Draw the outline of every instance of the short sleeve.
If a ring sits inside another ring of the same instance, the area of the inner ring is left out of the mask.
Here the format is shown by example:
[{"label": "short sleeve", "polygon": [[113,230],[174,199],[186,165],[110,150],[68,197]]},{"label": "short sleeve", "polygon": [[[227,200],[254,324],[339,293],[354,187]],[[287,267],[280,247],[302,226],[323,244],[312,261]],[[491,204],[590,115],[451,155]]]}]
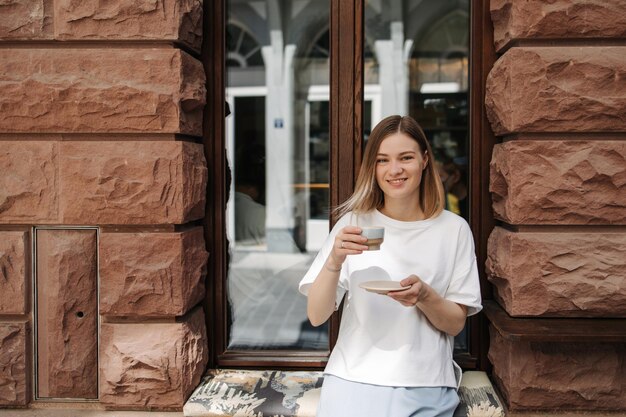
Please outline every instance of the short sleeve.
[{"label": "short sleeve", "polygon": [[[348,213],[341,218],[335,225],[327,237],[309,269],[302,279],[299,284],[299,291],[306,296],[312,284],[315,280],[323,267],[331,251],[334,240],[339,230],[349,224],[348,219],[351,213]],[[348,275],[346,263],[344,263],[341,270],[339,280],[337,287],[335,309],[337,309],[341,302],[348,288]]]},{"label": "short sleeve", "polygon": [[479,279],[473,239],[471,231],[468,225],[464,221],[463,226],[459,232],[454,262],[453,274],[449,285],[445,294],[445,299],[464,305],[468,308],[468,316],[476,314],[482,310],[482,304]]}]

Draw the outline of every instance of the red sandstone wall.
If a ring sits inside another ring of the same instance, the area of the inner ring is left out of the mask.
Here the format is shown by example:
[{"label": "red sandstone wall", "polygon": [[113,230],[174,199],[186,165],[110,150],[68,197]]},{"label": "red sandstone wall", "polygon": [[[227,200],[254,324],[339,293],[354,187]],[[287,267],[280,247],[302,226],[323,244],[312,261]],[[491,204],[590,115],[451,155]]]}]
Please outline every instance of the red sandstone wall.
[{"label": "red sandstone wall", "polygon": [[[626,3],[620,0],[570,0],[540,1],[490,0],[496,50],[499,56],[488,77],[485,105],[493,131],[503,140],[493,150],[490,186],[495,217],[503,223],[494,230],[489,240],[487,270],[497,301],[513,317],[625,318],[626,309],[626,171],[626,46],[607,46],[622,43],[626,34]],[[623,344],[587,341],[576,345],[561,343],[515,343],[491,327],[490,355],[495,379],[513,410],[533,408],[609,410],[626,409],[626,385]]]},{"label": "red sandstone wall", "polygon": [[[203,111],[206,102],[205,75],[198,56],[202,39],[202,0],[166,0],[155,2],[82,0],[17,0],[0,4],[0,232],[0,407],[23,407],[32,402],[36,382],[32,377],[33,353],[30,349],[34,337],[41,340],[42,357],[38,396],[45,397],[93,397],[99,392],[99,402],[109,408],[180,409],[202,374],[208,360],[204,315],[198,304],[204,295],[207,255],[202,227],[187,227],[188,223],[204,217],[207,165],[201,144]],[[39,259],[31,259],[34,238],[32,226],[97,226],[97,235],[89,231],[89,244],[82,245],[81,230],[56,231],[37,242]],[[33,262],[37,267],[39,303],[42,321],[37,332],[32,297]],[[95,280],[94,271],[99,279],[97,297],[81,290],[86,275]]]}]

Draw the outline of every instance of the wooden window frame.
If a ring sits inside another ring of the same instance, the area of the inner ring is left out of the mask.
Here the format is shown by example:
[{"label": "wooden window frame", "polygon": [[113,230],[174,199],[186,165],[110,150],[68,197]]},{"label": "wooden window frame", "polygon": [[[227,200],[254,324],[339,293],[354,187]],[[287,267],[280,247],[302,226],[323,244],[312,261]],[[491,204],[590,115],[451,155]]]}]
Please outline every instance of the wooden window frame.
[{"label": "wooden window frame", "polygon": [[[207,191],[206,213],[203,223],[207,248],[210,254],[206,284],[207,291],[204,301],[211,368],[226,367],[298,369],[302,368],[319,369],[325,367],[329,351],[279,351],[227,350],[227,309],[226,286],[228,259],[226,227],[226,207],[229,178],[225,145],[225,119],[226,115],[225,94],[225,51],[226,7],[225,0],[204,1],[203,24],[204,28],[201,58],[206,74],[207,104],[203,120],[203,141],[209,172]],[[330,71],[330,167],[331,205],[337,205],[351,194],[361,160],[362,134],[363,81],[364,0],[330,0],[330,42],[331,46]],[[474,235],[483,299],[492,299],[491,287],[485,276],[484,265],[487,255],[487,240],[495,223],[493,217],[488,186],[490,160],[495,138],[489,126],[484,107],[484,96],[486,77],[495,60],[495,52],[488,0],[471,0],[470,5],[470,189],[470,225]],[[454,357],[463,368],[489,370],[487,352],[489,339],[486,319],[482,313],[470,318],[469,354]],[[330,318],[330,332],[331,350],[339,329],[339,312]],[[343,120],[352,120],[352,123],[339,123]]]}]

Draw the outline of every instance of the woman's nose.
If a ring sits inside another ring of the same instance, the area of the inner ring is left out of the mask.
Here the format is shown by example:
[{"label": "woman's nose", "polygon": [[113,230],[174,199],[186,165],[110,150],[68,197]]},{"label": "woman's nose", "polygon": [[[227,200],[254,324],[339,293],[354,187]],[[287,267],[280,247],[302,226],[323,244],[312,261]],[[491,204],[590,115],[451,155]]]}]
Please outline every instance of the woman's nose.
[{"label": "woman's nose", "polygon": [[401,164],[397,161],[392,161],[391,164],[390,170],[392,174],[397,174],[402,172],[402,168]]}]

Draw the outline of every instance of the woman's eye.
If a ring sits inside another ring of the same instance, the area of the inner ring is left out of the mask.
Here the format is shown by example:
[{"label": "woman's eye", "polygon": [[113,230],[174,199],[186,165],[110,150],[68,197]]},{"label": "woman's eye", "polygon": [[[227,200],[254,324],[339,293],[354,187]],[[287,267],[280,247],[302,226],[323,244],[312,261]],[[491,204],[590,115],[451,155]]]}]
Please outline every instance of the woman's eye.
[{"label": "woman's eye", "polygon": [[377,158],[376,163],[384,163],[388,161],[385,159],[378,159]]},{"label": "woman's eye", "polygon": [[404,160],[411,160],[415,157],[411,156],[405,156],[401,159]]}]

